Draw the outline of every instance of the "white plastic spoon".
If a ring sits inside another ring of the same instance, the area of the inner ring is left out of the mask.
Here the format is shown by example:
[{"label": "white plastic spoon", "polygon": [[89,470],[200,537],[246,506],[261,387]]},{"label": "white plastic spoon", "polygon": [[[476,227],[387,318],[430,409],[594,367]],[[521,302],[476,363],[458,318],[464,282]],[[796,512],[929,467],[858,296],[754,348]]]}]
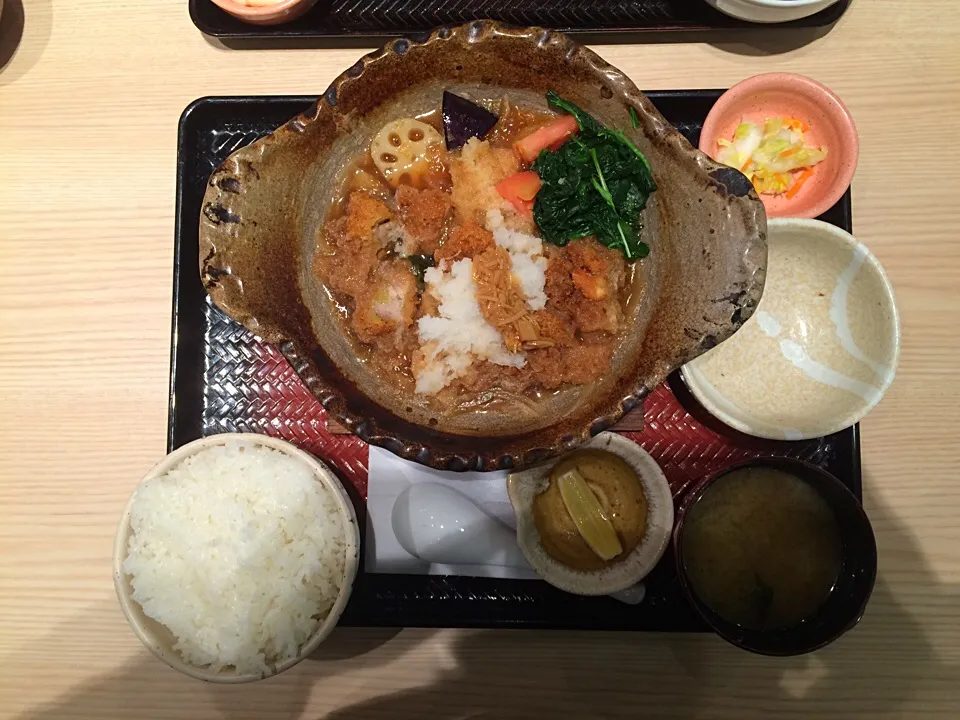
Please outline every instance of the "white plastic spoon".
[{"label": "white plastic spoon", "polygon": [[[406,552],[424,562],[447,565],[491,565],[516,568],[531,569],[517,544],[515,532],[502,522],[488,515],[470,498],[456,490],[440,483],[415,483],[400,493],[395,502],[392,513],[392,526],[397,540]],[[646,593],[643,582],[609,596],[628,604],[635,605],[641,603]]]}]

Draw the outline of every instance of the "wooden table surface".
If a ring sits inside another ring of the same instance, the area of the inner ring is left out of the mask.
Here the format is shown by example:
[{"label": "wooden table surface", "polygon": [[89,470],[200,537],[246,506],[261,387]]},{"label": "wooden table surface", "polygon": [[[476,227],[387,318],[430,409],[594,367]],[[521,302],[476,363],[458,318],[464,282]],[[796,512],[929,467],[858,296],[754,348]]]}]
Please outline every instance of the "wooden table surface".
[{"label": "wooden table surface", "polygon": [[954,0],[858,0],[830,33],[755,32],[719,37],[598,47],[600,53],[646,89],[721,87],[762,71],[785,70],[806,73],[830,85],[848,104],[860,126],[861,158],[853,192],[856,233],[884,262],[897,292],[903,325],[903,350],[898,380],[879,408],[863,424],[864,496],[880,545],[880,578],[863,624],[833,646],[810,657],[776,660],[747,655],[712,637],[614,633],[340,630],[317,655],[279,678],[245,687],[208,686],[182,677],[149,655],[128,629],[114,597],[110,566],[114,526],[132,487],[165,450],[177,118],[189,101],[208,94],[320,93],[363,49],[231,50],[204,38],[190,23],[185,0],[5,0],[2,54],[9,61],[0,72],[0,660],[0,716],[48,720],[67,718],[289,719],[346,718],[878,718],[960,718],[960,415],[960,238],[957,233],[960,95],[960,21]]}]

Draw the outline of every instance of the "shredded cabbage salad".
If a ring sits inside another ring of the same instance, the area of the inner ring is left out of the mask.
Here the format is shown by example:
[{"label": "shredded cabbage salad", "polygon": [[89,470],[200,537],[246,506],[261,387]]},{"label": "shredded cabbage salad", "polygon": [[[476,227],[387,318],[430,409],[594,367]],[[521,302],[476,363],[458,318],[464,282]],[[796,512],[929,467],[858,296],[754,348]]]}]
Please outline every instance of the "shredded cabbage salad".
[{"label": "shredded cabbage salad", "polygon": [[761,125],[748,121],[741,122],[734,134],[733,140],[719,139],[717,161],[740,170],[751,180],[758,193],[775,195],[785,193],[788,198],[794,196],[813,173],[813,167],[826,158],[827,150],[804,144],[804,134],[809,128],[802,121],[792,118],[769,118]]}]

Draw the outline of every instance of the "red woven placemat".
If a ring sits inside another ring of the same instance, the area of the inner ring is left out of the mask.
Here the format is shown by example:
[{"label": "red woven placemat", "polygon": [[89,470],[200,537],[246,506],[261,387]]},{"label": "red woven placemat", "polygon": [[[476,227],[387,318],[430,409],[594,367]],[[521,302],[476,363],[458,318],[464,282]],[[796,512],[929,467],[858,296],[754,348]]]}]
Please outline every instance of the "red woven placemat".
[{"label": "red woven placemat", "polygon": [[[325,412],[277,349],[263,343],[250,333],[230,321],[215,309],[209,308],[209,346],[218,350],[207,370],[205,409],[205,431],[209,433],[236,429],[267,434],[285,439],[328,462],[365,497],[367,492],[367,444],[354,436],[328,430]],[[783,455],[817,462],[827,445],[821,440],[798,443],[761,443],[753,439],[717,433],[694,418],[680,402],[666,383],[652,392],[643,405],[643,431],[622,433],[646,449],[659,463],[676,495],[692,481],[721,470],[738,461],[763,455]]]}]

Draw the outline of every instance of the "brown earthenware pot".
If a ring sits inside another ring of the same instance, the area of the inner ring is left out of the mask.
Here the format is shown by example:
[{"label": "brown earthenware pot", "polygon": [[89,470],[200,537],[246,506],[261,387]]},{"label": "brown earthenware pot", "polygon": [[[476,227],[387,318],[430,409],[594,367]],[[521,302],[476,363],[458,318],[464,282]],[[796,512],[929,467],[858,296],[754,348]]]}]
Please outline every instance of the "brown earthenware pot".
[{"label": "brown earthenware pot", "polygon": [[[512,29],[488,20],[437,29],[422,40],[396,40],[362,59],[333,82],[314,107],[266,137],[232,154],[210,177],[200,217],[200,270],[205,287],[218,307],[270,343],[277,344],[307,385],[333,417],[361,438],[416,462],[452,470],[517,468],[537,463],[574,447],[612,424],[634,407],[674,369],[732,335],[753,312],[763,290],[766,263],[766,219],[762,205],[747,178],[699,153],[669,124],[628,78],[593,53],[558,32],[537,28]],[[551,89],[581,106],[604,124],[624,129],[649,159],[658,188],[644,213],[644,239],[651,247],[650,257],[643,261],[643,296],[627,313],[628,328],[608,374],[592,385],[553,393],[520,412],[491,412],[488,407],[448,416],[375,376],[342,330],[334,304],[311,273],[311,261],[339,173],[386,121],[438,108],[444,88],[478,99],[507,97],[516,104],[546,108],[545,93]],[[630,107],[637,113],[639,127],[632,129]]]}]

